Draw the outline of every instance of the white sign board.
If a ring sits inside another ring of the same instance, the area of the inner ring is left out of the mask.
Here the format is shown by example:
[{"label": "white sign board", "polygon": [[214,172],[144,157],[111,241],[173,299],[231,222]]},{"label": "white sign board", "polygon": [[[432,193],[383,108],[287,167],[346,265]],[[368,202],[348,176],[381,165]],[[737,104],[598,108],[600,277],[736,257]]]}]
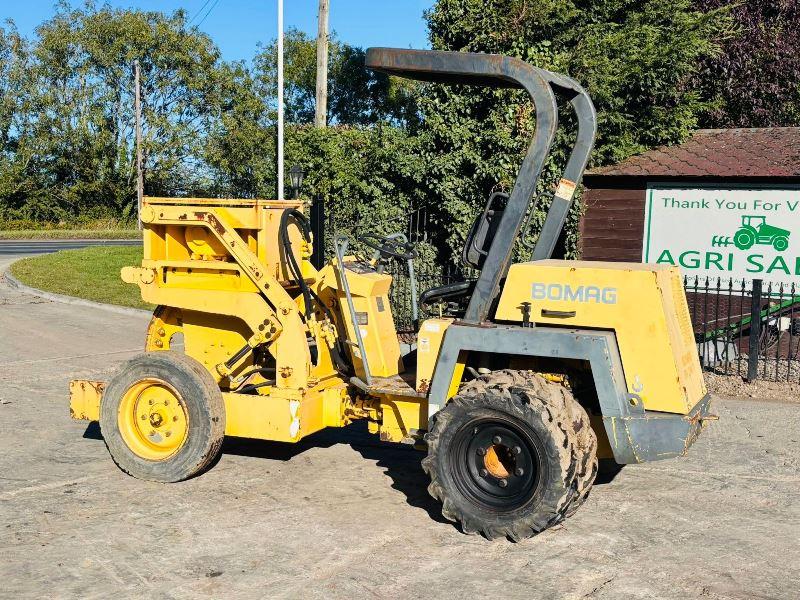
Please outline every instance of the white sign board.
[{"label": "white sign board", "polygon": [[800,188],[705,188],[650,185],[647,190],[643,250],[643,262],[679,265],[684,275],[738,282],[759,278],[774,284],[800,284]]}]

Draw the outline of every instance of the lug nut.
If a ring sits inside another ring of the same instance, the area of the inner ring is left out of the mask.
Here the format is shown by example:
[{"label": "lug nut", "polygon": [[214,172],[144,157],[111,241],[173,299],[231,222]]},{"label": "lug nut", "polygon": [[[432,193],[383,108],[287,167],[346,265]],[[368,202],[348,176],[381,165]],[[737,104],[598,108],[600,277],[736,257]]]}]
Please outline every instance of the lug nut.
[{"label": "lug nut", "polygon": [[165,436],[168,437],[172,436],[171,435],[171,431],[167,431],[166,433],[165,431]]},{"label": "lug nut", "polygon": [[495,436],[492,441],[493,441],[493,443],[497,445],[501,444],[502,440],[503,439],[499,436]]},{"label": "lug nut", "polygon": [[151,398],[148,403],[150,404],[148,405],[153,405],[154,403],[154,402]]},{"label": "lug nut", "polygon": [[477,454],[480,456],[484,456],[486,453],[486,449],[482,447],[481,447],[477,449]]},{"label": "lug nut", "polygon": [[515,446],[514,449],[514,453],[518,455],[521,454],[522,450],[521,447],[517,446]]},{"label": "lug nut", "polygon": [[141,415],[141,420],[146,420],[147,416],[144,414]]},{"label": "lug nut", "polygon": [[489,472],[485,469],[481,469],[480,474],[481,477],[487,477],[488,473]]},{"label": "lug nut", "polygon": [[524,470],[521,468],[517,468],[515,471],[515,475],[519,477],[523,476],[524,474]]},{"label": "lug nut", "polygon": [[501,479],[499,482],[499,486],[503,488],[505,488],[507,485],[507,480],[505,479]]},{"label": "lug nut", "polygon": [[172,422],[177,422],[178,420],[178,416],[176,415],[177,416],[173,416],[172,420],[174,421]]}]

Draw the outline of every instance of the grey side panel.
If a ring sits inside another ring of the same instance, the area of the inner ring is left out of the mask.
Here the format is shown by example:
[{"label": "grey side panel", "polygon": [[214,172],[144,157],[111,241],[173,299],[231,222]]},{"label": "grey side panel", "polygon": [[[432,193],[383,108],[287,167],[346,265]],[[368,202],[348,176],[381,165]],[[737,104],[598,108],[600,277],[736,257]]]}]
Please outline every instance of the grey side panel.
[{"label": "grey side panel", "polygon": [[454,324],[447,329],[429,391],[429,418],[446,404],[448,390],[461,351],[471,351],[555,358],[587,360],[590,364],[606,431],[616,461],[621,464],[635,463],[669,458],[684,454],[699,433],[703,419],[708,413],[708,397],[704,398],[690,415],[682,415],[644,411],[641,402],[631,403],[633,395],[628,393],[615,336],[612,332],[540,327],[526,328],[509,326],[477,327]]}]

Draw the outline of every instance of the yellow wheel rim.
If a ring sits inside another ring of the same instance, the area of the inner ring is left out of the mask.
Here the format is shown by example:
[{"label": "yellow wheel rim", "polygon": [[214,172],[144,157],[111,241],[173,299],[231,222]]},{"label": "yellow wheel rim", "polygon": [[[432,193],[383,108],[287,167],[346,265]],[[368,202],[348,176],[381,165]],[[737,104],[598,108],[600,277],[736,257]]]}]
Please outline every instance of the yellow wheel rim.
[{"label": "yellow wheel rim", "polygon": [[164,381],[153,379],[147,379],[132,385],[124,395],[120,404],[118,416],[119,431],[124,442],[139,457],[154,461],[163,461],[174,455],[185,443],[188,433],[188,417],[185,404],[175,389]]}]

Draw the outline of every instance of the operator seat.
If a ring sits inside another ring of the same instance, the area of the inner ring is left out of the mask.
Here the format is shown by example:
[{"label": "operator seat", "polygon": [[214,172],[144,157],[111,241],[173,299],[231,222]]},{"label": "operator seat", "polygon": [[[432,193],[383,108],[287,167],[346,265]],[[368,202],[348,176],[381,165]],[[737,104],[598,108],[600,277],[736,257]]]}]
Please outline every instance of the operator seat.
[{"label": "operator seat", "polygon": [[[502,192],[495,192],[490,197],[483,211],[475,220],[466,238],[461,258],[465,266],[479,271],[482,269],[495,235],[509,196]],[[425,306],[431,306],[441,303],[446,305],[445,313],[456,318],[463,316],[469,299],[473,292],[477,279],[466,280],[428,289],[420,297],[420,305]]]}]

